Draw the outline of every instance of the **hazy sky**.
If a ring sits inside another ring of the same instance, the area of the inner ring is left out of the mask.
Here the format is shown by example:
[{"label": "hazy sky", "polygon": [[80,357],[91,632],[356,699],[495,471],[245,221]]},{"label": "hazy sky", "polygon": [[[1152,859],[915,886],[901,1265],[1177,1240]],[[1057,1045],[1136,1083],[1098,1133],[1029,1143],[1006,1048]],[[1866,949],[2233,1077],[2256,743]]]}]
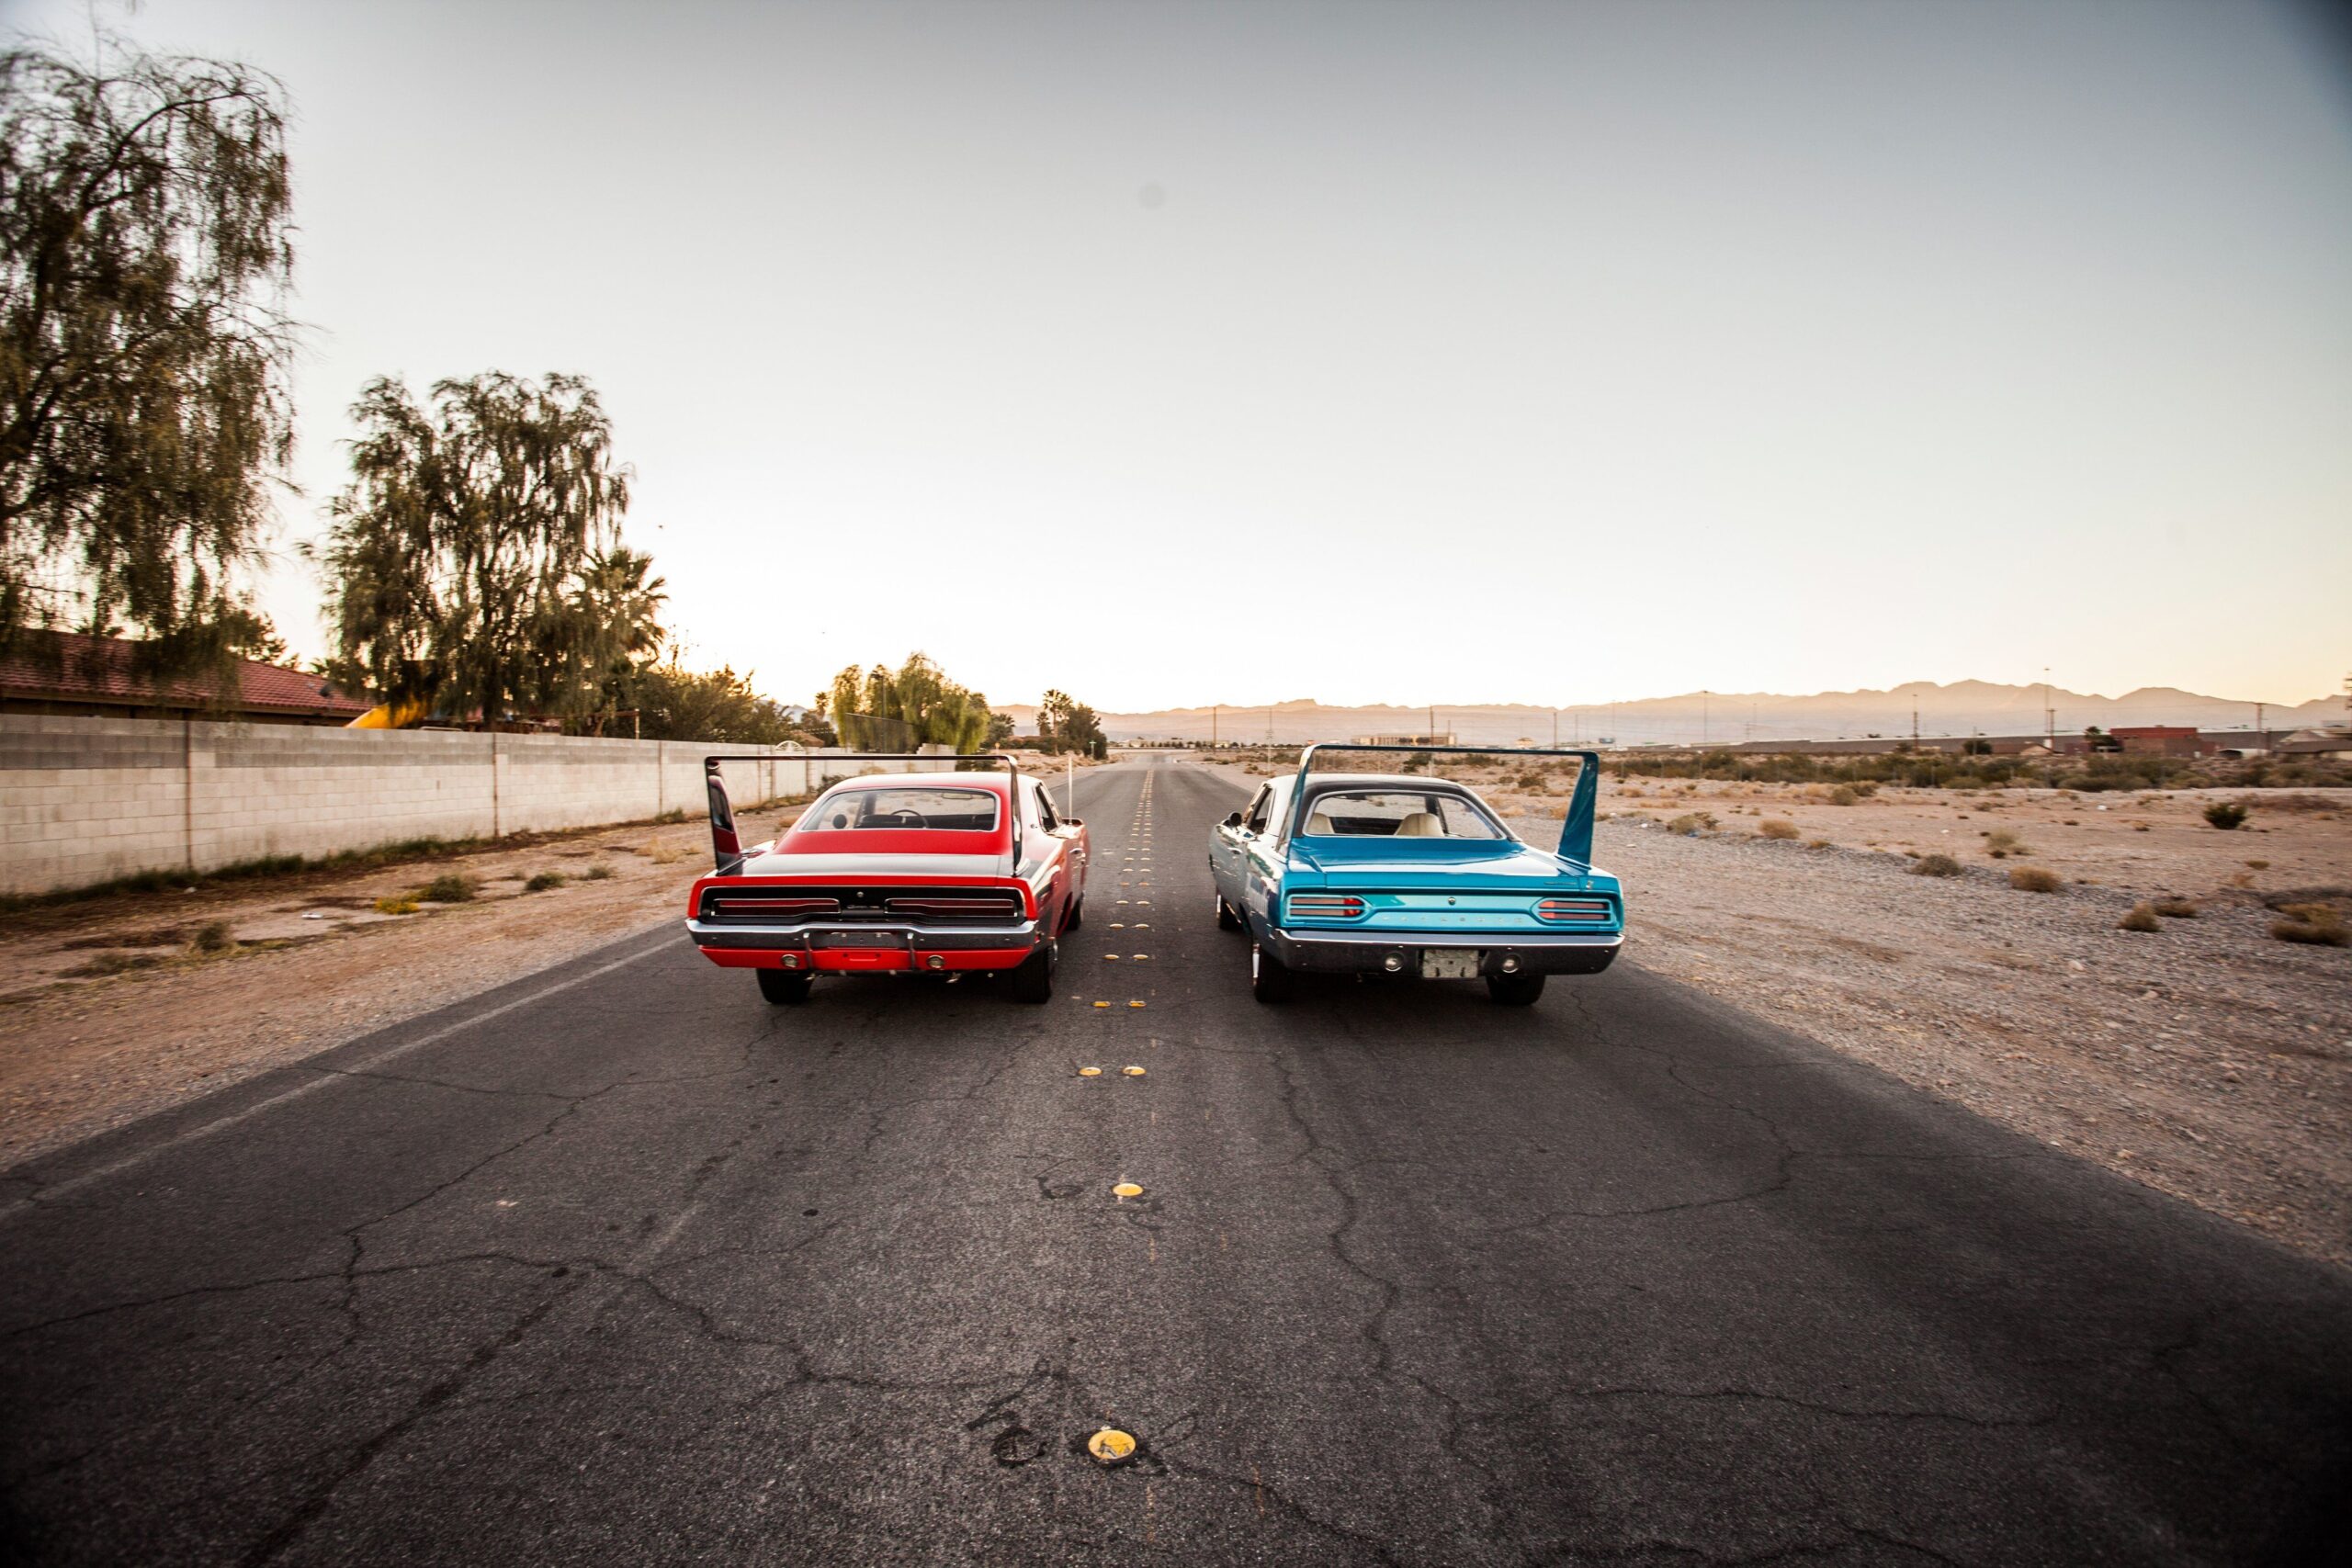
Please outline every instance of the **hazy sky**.
[{"label": "hazy sky", "polygon": [[[727,6],[153,0],[113,23],[149,46],[244,59],[282,77],[296,107],[301,452],[280,544],[311,534],[345,468],[345,410],[367,378],[579,371],[601,389],[637,479],[628,532],[656,556],[695,661],[754,667],[765,690],[803,701],[840,666],[925,650],[1002,703],[1058,684],[1106,709],[1276,698],[1582,704],[1704,688],[1794,691],[1979,676],[2116,693],[2147,683],[2286,701],[2335,690],[2352,650],[2352,77],[2310,11],[2265,4],[1460,5]],[[319,649],[315,584],[288,553],[265,600],[299,648]],[[11,27],[86,37],[81,5],[24,0],[0,7]]]}]

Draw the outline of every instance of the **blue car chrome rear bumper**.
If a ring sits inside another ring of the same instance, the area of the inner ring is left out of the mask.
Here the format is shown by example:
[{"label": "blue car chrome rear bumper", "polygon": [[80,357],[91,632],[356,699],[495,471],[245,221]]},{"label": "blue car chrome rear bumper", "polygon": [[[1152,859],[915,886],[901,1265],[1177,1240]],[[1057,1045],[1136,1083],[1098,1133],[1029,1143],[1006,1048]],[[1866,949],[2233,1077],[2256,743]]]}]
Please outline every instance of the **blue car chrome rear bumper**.
[{"label": "blue car chrome rear bumper", "polygon": [[1447,931],[1374,933],[1358,931],[1289,930],[1271,926],[1261,942],[1286,968],[1316,972],[1419,974],[1421,952],[1428,949],[1478,951],[1481,975],[1503,974],[1505,958],[1516,959],[1515,972],[1535,974],[1593,974],[1608,968],[1623,947],[1623,932]]}]

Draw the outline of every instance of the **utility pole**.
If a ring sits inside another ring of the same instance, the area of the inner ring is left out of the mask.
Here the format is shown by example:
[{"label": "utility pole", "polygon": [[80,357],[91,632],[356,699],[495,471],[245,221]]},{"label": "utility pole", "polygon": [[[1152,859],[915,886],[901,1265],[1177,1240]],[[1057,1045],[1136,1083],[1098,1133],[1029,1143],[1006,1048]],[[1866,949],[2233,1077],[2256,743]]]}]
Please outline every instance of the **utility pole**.
[{"label": "utility pole", "polygon": [[1709,723],[1710,694],[1706,689],[1702,689],[1702,749],[1707,745],[1709,738]]},{"label": "utility pole", "polygon": [[1213,705],[1212,722],[1212,750],[1217,749],[1218,741],[1218,719],[1220,708],[1218,705]]},{"label": "utility pole", "polygon": [[1434,724],[1434,709],[1432,704],[1428,710],[1426,743],[1432,745],[1437,744],[1437,734]]},{"label": "utility pole", "polygon": [[1552,747],[1556,750],[1558,746],[1558,725],[1559,710],[1555,707],[1552,713]]},{"label": "utility pole", "polygon": [[2049,669],[2045,667],[2043,682],[2045,712],[2045,745],[2054,754],[2054,708],[2052,705]]},{"label": "utility pole", "polygon": [[2258,701],[2256,705],[2256,726],[2257,742],[2264,750],[2267,751],[2267,732],[2265,719],[2267,704]]}]

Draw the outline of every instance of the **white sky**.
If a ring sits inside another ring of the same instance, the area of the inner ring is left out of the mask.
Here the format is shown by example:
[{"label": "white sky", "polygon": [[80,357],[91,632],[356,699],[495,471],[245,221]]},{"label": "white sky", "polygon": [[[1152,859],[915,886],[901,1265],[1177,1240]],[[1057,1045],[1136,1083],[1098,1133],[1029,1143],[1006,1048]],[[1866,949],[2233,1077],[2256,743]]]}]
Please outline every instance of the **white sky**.
[{"label": "white sky", "polygon": [[[2352,643],[2352,80],[2341,35],[2281,4],[1545,6],[608,6],[153,0],[113,23],[148,46],[243,59],[283,78],[297,107],[300,457],[281,543],[311,534],[344,470],[346,407],[370,375],[582,372],[601,389],[637,479],[628,534],[654,552],[695,661],[754,667],[764,690],[803,701],[840,666],[925,650],[1002,703],[1058,684],[1106,709],[1313,696],[1328,701],[1593,703],[1702,688],[1795,692],[1968,677],[2296,700],[2335,690]],[[298,648],[319,650],[315,584],[288,553],[265,600]],[[0,21],[71,39],[87,35],[79,0],[14,0]]]}]

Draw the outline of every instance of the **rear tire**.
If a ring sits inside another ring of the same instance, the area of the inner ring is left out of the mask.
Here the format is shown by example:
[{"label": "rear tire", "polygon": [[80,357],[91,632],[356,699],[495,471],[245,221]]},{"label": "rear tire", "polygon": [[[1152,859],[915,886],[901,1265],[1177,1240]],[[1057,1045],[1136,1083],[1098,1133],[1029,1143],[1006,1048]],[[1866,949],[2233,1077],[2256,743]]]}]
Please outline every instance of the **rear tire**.
[{"label": "rear tire", "polygon": [[1040,948],[1011,974],[1011,992],[1015,1000],[1029,1004],[1043,1004],[1051,998],[1056,950],[1051,943]]},{"label": "rear tire", "polygon": [[772,1005],[798,1005],[807,1002],[810,995],[814,976],[808,973],[780,970],[762,969],[755,972],[762,995]]},{"label": "rear tire", "polygon": [[1216,899],[1216,923],[1219,929],[1228,931],[1241,930],[1243,922],[1219,894]]},{"label": "rear tire", "polygon": [[1491,999],[1498,1005],[1525,1007],[1532,1004],[1542,996],[1546,976],[1541,973],[1521,974],[1487,976],[1486,982]]},{"label": "rear tire", "polygon": [[1282,1004],[1292,999],[1295,991],[1295,974],[1278,959],[1261,946],[1253,946],[1252,964],[1252,988],[1255,998],[1263,1004]]}]

